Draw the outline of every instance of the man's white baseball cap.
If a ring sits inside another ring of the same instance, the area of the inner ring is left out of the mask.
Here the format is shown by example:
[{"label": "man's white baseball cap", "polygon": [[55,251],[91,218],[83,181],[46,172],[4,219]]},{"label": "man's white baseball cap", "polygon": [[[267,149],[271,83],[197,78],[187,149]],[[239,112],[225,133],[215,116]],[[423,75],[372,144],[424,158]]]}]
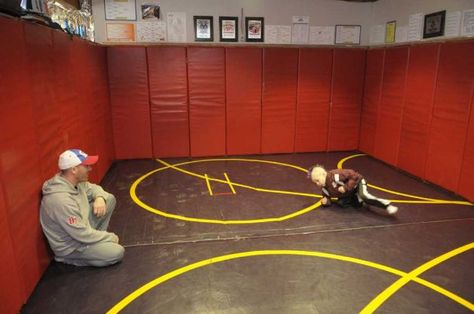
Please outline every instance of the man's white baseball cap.
[{"label": "man's white baseball cap", "polygon": [[60,170],[64,170],[80,165],[93,165],[98,162],[99,157],[98,155],[90,156],[85,153],[79,149],[70,149],[65,151],[59,156],[58,165]]}]

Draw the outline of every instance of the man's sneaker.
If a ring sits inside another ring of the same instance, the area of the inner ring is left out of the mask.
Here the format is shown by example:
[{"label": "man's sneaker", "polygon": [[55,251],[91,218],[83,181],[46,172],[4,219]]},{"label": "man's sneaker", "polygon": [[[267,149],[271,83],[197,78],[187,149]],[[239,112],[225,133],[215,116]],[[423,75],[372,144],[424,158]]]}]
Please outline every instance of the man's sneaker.
[{"label": "man's sneaker", "polygon": [[398,211],[398,207],[397,207],[393,205],[388,205],[386,209],[388,213],[388,214],[393,215]]}]

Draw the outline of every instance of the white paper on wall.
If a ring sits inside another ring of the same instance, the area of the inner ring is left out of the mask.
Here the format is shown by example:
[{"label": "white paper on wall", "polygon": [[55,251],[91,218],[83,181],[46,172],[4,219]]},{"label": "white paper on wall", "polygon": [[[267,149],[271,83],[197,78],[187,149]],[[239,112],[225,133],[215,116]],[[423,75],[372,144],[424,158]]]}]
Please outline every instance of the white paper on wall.
[{"label": "white paper on wall", "polygon": [[335,32],[335,27],[333,26],[311,26],[310,29],[309,43],[311,44],[322,45],[332,45],[334,44]]},{"label": "white paper on wall", "polygon": [[297,23],[292,25],[292,29],[291,42],[294,44],[306,44],[308,43],[309,31],[309,24],[305,23]]},{"label": "white paper on wall", "polygon": [[409,16],[408,33],[408,40],[411,41],[417,41],[422,39],[422,31],[423,27],[424,17],[423,13],[416,13],[418,14],[413,14]]},{"label": "white paper on wall", "polygon": [[460,11],[457,11],[453,12],[447,12],[446,16],[445,29],[445,36],[448,37],[454,37],[459,36],[460,31],[461,17],[461,13]]},{"label": "white paper on wall", "polygon": [[136,4],[135,0],[105,0],[105,20],[136,20]]},{"label": "white paper on wall", "polygon": [[291,26],[283,25],[266,25],[265,28],[265,43],[276,44],[290,44],[291,42]]},{"label": "white paper on wall", "polygon": [[472,10],[467,10],[463,11],[462,25],[461,34],[463,36],[473,36],[474,34],[474,9]]},{"label": "white paper on wall", "polygon": [[167,12],[167,36],[169,42],[186,42],[186,12]]},{"label": "white paper on wall", "polygon": [[166,23],[162,21],[157,22],[140,22],[136,24],[137,41],[144,42],[162,42],[166,41]]}]

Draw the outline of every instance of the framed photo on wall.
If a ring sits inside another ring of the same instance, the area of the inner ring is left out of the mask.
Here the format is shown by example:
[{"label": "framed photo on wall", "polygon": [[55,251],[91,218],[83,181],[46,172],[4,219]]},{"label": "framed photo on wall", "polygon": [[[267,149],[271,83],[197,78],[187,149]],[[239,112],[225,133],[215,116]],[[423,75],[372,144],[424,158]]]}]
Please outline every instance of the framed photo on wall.
[{"label": "framed photo on wall", "polygon": [[446,11],[444,10],[445,11],[441,11],[425,15],[424,19],[423,38],[430,38],[434,37],[443,36],[444,35],[445,21]]},{"label": "framed photo on wall", "polygon": [[386,23],[385,34],[385,43],[394,43],[395,41],[396,25],[396,21],[390,21]]},{"label": "framed photo on wall", "polygon": [[211,16],[194,16],[195,41],[213,41],[213,17]]},{"label": "framed photo on wall", "polygon": [[221,16],[219,18],[220,40],[222,42],[237,42],[238,40],[238,17]]},{"label": "framed photo on wall", "polygon": [[246,42],[263,42],[264,40],[264,18],[262,17],[246,17],[245,20]]},{"label": "framed photo on wall", "polygon": [[335,30],[335,44],[341,44],[358,45],[360,44],[361,26],[359,25],[336,25]]}]

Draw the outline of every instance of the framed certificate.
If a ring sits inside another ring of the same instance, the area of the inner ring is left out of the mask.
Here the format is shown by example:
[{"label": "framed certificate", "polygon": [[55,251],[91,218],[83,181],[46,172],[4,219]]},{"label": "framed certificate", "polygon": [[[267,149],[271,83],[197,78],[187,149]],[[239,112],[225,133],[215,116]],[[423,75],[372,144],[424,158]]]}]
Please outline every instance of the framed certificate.
[{"label": "framed certificate", "polygon": [[238,41],[238,17],[221,16],[219,18],[220,40],[222,42],[234,42]]},{"label": "framed certificate", "polygon": [[335,44],[341,44],[358,45],[360,44],[361,26],[359,25],[336,25],[335,32]]},{"label": "framed certificate", "polygon": [[104,0],[105,12],[105,20],[113,20],[132,21],[136,20],[136,0]]},{"label": "framed certificate", "polygon": [[423,38],[430,38],[434,37],[443,36],[444,35],[445,21],[446,11],[441,11],[433,13],[426,15],[425,15],[424,19]]},{"label": "framed certificate", "polygon": [[264,18],[262,17],[246,17],[245,21],[246,39],[247,42],[263,42],[264,40]]},{"label": "framed certificate", "polygon": [[195,41],[213,41],[213,17],[211,16],[194,16]]}]

